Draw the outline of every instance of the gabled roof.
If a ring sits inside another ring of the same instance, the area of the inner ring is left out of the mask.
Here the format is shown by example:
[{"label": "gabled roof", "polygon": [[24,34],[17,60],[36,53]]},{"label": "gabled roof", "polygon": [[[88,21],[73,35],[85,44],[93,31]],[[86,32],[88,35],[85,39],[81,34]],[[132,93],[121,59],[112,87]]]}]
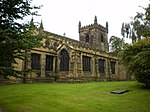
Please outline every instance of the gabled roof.
[{"label": "gabled roof", "polygon": [[53,33],[47,31],[43,31],[45,32],[45,34],[52,36],[56,39],[57,39],[61,41],[62,40],[63,42],[63,40],[67,42],[68,41],[69,41],[71,45],[71,42],[73,46],[76,47],[78,47],[76,46],[80,47],[93,50],[103,53],[107,53],[104,51],[102,51],[98,49],[94,46],[91,46],[90,44],[76,40],[63,36]]}]

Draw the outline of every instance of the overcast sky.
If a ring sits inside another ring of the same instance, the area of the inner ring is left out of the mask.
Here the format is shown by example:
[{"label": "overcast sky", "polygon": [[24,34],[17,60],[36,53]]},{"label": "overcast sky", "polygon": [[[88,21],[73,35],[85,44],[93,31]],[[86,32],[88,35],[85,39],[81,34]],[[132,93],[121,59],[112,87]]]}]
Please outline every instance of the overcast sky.
[{"label": "overcast sky", "polygon": [[136,15],[136,12],[142,12],[142,8],[138,7],[141,6],[145,7],[150,1],[148,0],[33,0],[34,5],[43,5],[43,7],[39,10],[39,14],[41,14],[42,15],[38,17],[34,17],[34,21],[37,22],[43,21],[44,29],[44,30],[61,35],[66,34],[66,37],[72,38],[73,39],[78,40],[79,36],[78,31],[78,24],[80,20],[81,22],[81,26],[89,25],[94,23],[94,16],[97,16],[98,23],[104,26],[105,26],[106,22],[107,21],[108,21],[109,27],[109,37],[114,36],[112,35],[120,37],[120,31],[122,23],[123,22],[128,22],[132,19],[129,18],[132,17]]}]

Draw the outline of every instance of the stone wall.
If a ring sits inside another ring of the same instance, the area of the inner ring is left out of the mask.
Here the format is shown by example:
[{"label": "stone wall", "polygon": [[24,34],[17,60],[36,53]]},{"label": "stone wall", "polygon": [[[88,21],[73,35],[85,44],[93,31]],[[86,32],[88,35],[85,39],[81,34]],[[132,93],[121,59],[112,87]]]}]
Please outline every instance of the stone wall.
[{"label": "stone wall", "polygon": [[[63,81],[64,80],[69,81],[73,80],[90,81],[97,81],[118,80],[123,80],[127,79],[125,73],[120,72],[125,70],[123,68],[121,65],[118,65],[118,58],[112,55],[108,52],[108,36],[107,38],[108,30],[108,26],[107,24],[105,28],[97,23],[97,19],[95,16],[94,24],[88,25],[90,26],[81,27],[81,24],[79,25],[80,41],[74,40],[60,35],[45,31],[41,31],[46,37],[41,42],[42,46],[40,48],[36,48],[32,49],[29,53],[36,53],[40,55],[40,70],[35,70],[36,73],[38,77],[38,79],[51,79],[59,81]],[[61,71],[60,68],[60,54],[62,50],[68,51],[67,52],[69,56],[69,70],[67,71]],[[49,55],[54,57],[53,64],[53,70],[51,71],[47,71],[45,70],[46,60],[46,55]],[[91,70],[89,71],[84,71],[83,68],[83,64],[82,60],[83,56],[91,57],[90,58],[90,66]],[[104,73],[100,73],[98,67],[99,65],[97,60],[101,59],[105,60],[105,71]],[[18,69],[24,69],[24,62],[22,61],[16,60],[19,62],[18,67],[15,65],[17,70]],[[115,73],[112,73],[111,68],[111,64],[110,64],[112,61],[115,62]],[[31,61],[29,60],[27,64],[29,69],[30,67],[31,69]],[[89,36],[89,40],[90,41],[86,42],[86,34],[90,35]]]}]

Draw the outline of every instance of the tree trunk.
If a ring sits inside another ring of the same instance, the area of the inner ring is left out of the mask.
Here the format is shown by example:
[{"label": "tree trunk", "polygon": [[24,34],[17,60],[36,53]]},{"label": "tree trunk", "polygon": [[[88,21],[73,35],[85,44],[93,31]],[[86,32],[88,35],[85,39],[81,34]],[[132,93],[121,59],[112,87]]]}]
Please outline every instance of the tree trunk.
[{"label": "tree trunk", "polygon": [[[23,76],[23,83],[26,83],[26,71],[28,68],[28,63],[27,65],[28,61],[28,60],[27,56],[25,56],[24,67],[24,71],[25,69]],[[25,50],[25,55],[27,55],[27,50]]]}]

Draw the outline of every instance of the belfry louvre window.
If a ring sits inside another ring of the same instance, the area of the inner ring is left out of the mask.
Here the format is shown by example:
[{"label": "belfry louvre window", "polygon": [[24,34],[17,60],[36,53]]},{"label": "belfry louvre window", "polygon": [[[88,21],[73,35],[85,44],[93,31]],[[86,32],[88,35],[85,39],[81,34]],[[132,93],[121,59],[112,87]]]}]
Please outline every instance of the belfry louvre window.
[{"label": "belfry louvre window", "polygon": [[40,54],[32,53],[31,54],[31,68],[35,70],[40,70]]},{"label": "belfry louvre window", "polygon": [[46,55],[46,61],[45,70],[48,71],[53,71],[53,61],[54,57],[52,56]]},{"label": "belfry louvre window", "polygon": [[101,42],[104,42],[104,37],[105,36],[101,35]]},{"label": "belfry louvre window", "polygon": [[69,71],[69,56],[67,51],[63,49],[60,53],[60,71]]},{"label": "belfry louvre window", "polygon": [[114,74],[115,74],[115,68],[116,62],[111,61],[110,66],[111,64],[111,73]]},{"label": "belfry louvre window", "polygon": [[101,73],[105,73],[105,60],[101,59],[99,59],[98,62],[99,72]]},{"label": "belfry louvre window", "polygon": [[85,42],[89,42],[89,35],[87,33],[85,40]]},{"label": "belfry louvre window", "polygon": [[83,67],[83,71],[90,71],[91,69],[90,63],[91,59],[91,58],[87,56],[83,56],[82,59]]}]

